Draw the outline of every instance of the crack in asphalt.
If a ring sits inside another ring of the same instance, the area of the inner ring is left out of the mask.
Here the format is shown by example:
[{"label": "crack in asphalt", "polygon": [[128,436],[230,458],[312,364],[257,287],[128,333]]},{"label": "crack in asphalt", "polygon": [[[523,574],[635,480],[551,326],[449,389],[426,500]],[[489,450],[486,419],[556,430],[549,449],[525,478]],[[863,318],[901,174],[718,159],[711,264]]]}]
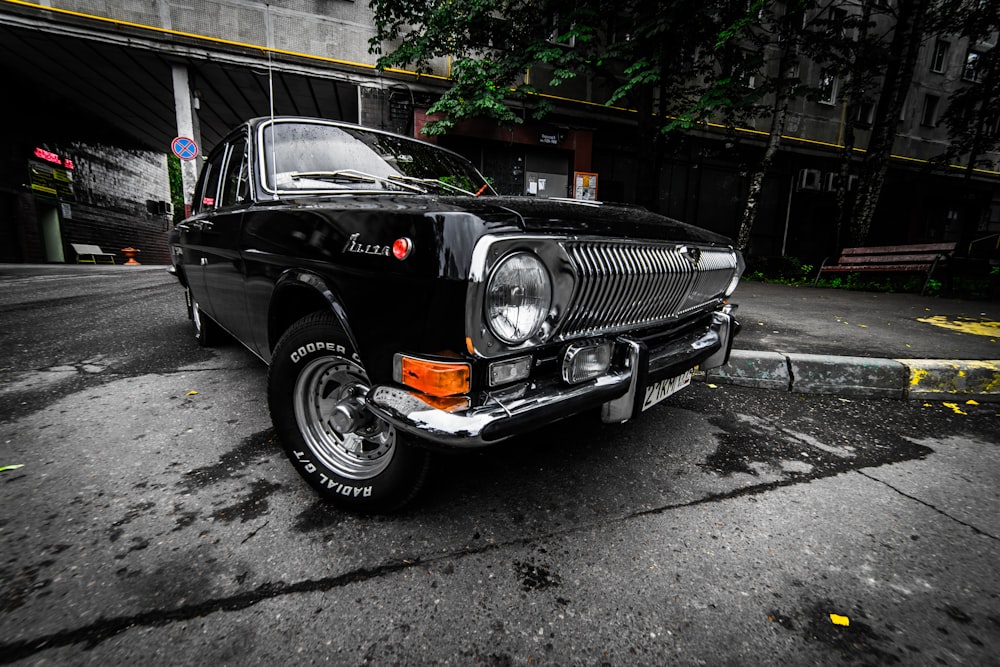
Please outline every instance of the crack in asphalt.
[{"label": "crack in asphalt", "polygon": [[[624,522],[677,510],[739,498],[760,495],[776,489],[802,484],[848,472],[857,472],[875,481],[880,481],[857,468],[838,468],[825,470],[813,476],[798,476],[711,495],[687,502],[671,504],[574,526],[562,530],[489,544],[424,558],[417,557],[372,568],[362,568],[339,575],[291,583],[267,581],[251,591],[168,610],[154,610],[128,616],[106,618],[72,630],[66,630],[27,640],[0,644],[0,664],[9,664],[49,649],[84,644],[86,651],[134,627],[159,627],[220,612],[240,611],[265,601],[293,594],[324,592],[418,567],[445,561],[462,559],[513,546],[525,546],[537,541],[561,537],[620,522]],[[992,537],[972,526],[973,531]],[[898,462],[882,462],[877,467]],[[907,498],[913,497],[894,489]]]},{"label": "crack in asphalt", "polygon": [[417,566],[420,561],[404,561],[375,568],[365,568],[332,577],[303,581],[289,584],[284,582],[267,582],[250,591],[227,597],[184,606],[169,610],[154,610],[129,616],[108,618],[71,630],[63,631],[28,640],[0,644],[0,664],[9,664],[49,649],[82,644],[89,650],[109,639],[135,627],[160,627],[174,622],[189,620],[218,612],[240,611],[261,602],[290,594],[324,592],[347,585],[361,582]]},{"label": "crack in asphalt", "polygon": [[908,499],[918,503],[934,511],[948,519],[957,523],[971,530],[976,534],[995,540],[1000,540],[1000,538],[952,515],[936,506],[901,490],[890,483],[868,474],[859,469],[856,472],[869,479],[885,486],[900,495]]}]

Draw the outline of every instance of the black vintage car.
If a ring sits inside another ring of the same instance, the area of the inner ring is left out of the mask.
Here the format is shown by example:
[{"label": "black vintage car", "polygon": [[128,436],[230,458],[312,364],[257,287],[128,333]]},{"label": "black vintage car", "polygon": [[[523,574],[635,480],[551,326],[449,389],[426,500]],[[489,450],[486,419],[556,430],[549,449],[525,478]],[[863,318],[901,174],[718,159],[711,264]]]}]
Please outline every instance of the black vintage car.
[{"label": "black vintage car", "polygon": [[466,448],[488,445],[566,416],[593,409],[607,422],[627,421],[689,383],[693,367],[710,368],[726,363],[738,326],[728,301],[743,270],[743,260],[724,237],[637,208],[582,201],[500,196],[465,158],[422,141],[327,120],[283,117],[253,119],[234,130],[209,154],[196,188],[192,215],[171,230],[172,271],[184,287],[197,342],[207,346],[228,333],[269,364],[268,397],[272,420],[284,449],[297,470],[321,494],[352,510],[390,512],[412,499],[426,477],[433,447]]}]

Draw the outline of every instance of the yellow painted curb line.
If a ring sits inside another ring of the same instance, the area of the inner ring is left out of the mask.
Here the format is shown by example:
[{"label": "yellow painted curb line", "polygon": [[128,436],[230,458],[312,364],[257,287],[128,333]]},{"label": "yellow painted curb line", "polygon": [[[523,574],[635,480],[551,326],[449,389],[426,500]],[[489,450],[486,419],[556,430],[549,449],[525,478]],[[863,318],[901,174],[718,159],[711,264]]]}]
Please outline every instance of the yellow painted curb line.
[{"label": "yellow painted curb line", "polygon": [[1000,402],[1000,360],[928,360],[896,359],[908,369],[909,373],[908,397],[929,399],[962,397],[966,396],[991,397]]}]

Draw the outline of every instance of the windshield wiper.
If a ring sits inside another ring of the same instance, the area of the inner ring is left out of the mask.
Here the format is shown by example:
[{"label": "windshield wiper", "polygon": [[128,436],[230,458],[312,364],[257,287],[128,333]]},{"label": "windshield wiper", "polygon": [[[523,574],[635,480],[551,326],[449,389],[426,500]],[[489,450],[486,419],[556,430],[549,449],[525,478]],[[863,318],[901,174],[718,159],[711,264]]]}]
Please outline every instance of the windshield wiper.
[{"label": "windshield wiper", "polygon": [[344,180],[349,182],[378,183],[404,188],[413,192],[424,193],[424,190],[416,186],[395,181],[393,177],[382,177],[351,169],[342,169],[344,170],[305,172],[292,172],[286,175],[294,180],[306,179],[317,180],[327,180],[331,181]]},{"label": "windshield wiper", "polygon": [[407,183],[417,183],[439,187],[448,191],[457,192],[470,196],[476,196],[474,193],[458,186],[433,178],[420,178],[402,175],[393,175],[388,178],[394,181],[404,181]]}]

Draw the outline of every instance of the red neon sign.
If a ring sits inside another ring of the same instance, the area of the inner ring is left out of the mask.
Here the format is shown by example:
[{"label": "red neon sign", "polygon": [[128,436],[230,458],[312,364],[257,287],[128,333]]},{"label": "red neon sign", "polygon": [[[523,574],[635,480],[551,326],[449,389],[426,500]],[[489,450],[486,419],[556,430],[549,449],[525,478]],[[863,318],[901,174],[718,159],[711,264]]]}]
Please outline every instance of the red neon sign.
[{"label": "red neon sign", "polygon": [[34,150],[34,156],[40,159],[66,168],[70,170],[74,169],[74,165],[71,159],[63,159],[57,154],[37,146]]}]

